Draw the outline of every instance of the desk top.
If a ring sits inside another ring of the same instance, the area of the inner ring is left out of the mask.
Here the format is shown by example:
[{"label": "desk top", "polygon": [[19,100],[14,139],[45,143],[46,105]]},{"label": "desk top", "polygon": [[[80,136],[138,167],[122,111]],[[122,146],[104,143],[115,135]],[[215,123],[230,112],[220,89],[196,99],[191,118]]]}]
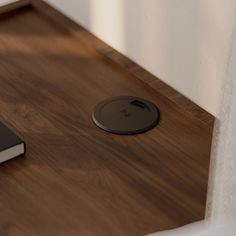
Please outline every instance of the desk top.
[{"label": "desk top", "polygon": [[[91,42],[91,35],[80,27],[65,27],[32,7],[26,7],[0,17],[0,119],[26,141],[28,149],[26,155],[0,165],[0,235],[44,235],[67,235],[125,236],[142,235],[179,226],[203,218],[205,207],[212,128],[187,112],[115,63],[112,62],[98,52]],[[92,108],[99,102],[109,96],[129,95],[142,97],[151,101],[161,109],[161,120],[158,126],[146,133],[132,136],[120,136],[107,133],[94,126],[91,117]]]}]

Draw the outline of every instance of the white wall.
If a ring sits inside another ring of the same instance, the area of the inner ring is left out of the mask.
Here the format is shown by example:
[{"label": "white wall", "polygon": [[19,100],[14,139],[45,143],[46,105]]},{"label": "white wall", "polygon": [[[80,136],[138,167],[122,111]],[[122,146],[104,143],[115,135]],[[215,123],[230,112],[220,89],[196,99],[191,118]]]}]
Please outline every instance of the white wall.
[{"label": "white wall", "polygon": [[17,1],[15,0],[0,0],[0,6],[3,6],[10,3],[15,2]]},{"label": "white wall", "polygon": [[207,213],[208,217],[222,217],[233,218],[235,225],[236,213],[236,121],[236,71],[236,24],[235,27],[235,31],[234,40],[231,46],[231,55],[228,64],[228,69],[226,75],[226,83],[219,119],[216,123],[215,128],[211,161],[209,184]]}]

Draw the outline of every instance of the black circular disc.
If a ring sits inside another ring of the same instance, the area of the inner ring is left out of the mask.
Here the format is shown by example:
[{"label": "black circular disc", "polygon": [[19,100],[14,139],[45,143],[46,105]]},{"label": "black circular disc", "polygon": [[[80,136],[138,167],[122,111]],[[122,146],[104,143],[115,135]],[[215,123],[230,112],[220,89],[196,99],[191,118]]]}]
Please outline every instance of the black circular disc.
[{"label": "black circular disc", "polygon": [[155,105],[148,101],[141,98],[130,96],[122,96],[116,97],[109,98],[97,104],[93,111],[92,118],[95,124],[100,128],[104,130],[112,133],[121,134],[135,134],[144,132],[152,128],[158,124],[160,117],[160,113],[158,109]]}]

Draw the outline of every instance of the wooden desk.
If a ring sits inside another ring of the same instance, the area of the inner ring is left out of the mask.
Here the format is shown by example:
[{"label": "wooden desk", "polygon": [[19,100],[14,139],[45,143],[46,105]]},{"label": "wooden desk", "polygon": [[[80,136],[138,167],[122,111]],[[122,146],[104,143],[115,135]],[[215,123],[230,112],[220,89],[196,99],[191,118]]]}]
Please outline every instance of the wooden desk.
[{"label": "wooden desk", "polygon": [[[41,2],[34,0],[34,7],[29,6],[3,14],[0,19],[0,119],[27,142],[27,154],[23,157],[7,162],[0,166],[0,235],[16,236],[20,235],[65,236],[138,236],[183,225],[204,218],[212,126],[201,120],[132,74],[127,69],[111,60],[103,53],[99,52],[94,45],[95,38],[82,28],[71,23],[54,10]],[[133,136],[120,136],[107,133],[94,126],[91,119],[92,109],[98,102],[108,97],[118,95],[133,95],[149,99],[159,107],[162,115],[160,124],[149,132]]]}]

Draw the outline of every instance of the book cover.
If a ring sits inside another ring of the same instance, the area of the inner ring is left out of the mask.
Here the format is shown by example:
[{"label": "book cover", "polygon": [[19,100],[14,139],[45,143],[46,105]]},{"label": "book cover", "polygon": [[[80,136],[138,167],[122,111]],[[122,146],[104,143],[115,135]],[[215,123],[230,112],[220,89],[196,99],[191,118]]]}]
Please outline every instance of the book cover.
[{"label": "book cover", "polygon": [[11,159],[19,156],[25,154],[26,146],[24,141],[20,138],[6,126],[1,122],[0,123],[0,163],[4,162]]}]

